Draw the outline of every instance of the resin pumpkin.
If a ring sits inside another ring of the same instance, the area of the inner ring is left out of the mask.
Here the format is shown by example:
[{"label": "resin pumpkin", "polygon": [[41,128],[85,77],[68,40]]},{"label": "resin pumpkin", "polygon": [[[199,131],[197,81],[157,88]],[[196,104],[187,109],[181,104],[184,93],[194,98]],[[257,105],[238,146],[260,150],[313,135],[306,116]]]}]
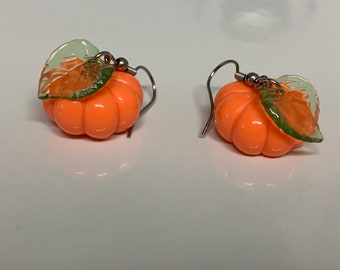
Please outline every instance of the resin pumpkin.
[{"label": "resin pumpkin", "polygon": [[319,112],[318,100],[315,90],[307,80],[299,76],[289,75],[280,77],[276,82],[279,86],[259,89],[248,85],[242,81],[238,81],[225,85],[218,93],[215,98],[214,105],[215,124],[218,132],[225,140],[233,144],[242,152],[248,155],[262,155],[270,157],[276,157],[281,156],[298,146],[304,141],[313,142],[319,142],[323,140],[317,123]]},{"label": "resin pumpkin", "polygon": [[215,110],[215,123],[218,133],[227,141],[234,144],[241,152],[250,155],[258,155],[262,154],[271,157],[284,155],[302,142],[286,134],[281,129],[280,130],[266,113],[259,98],[258,91],[242,82],[234,82],[224,86],[218,93],[215,98],[214,106]]},{"label": "resin pumpkin", "polygon": [[127,61],[123,58],[115,59],[109,52],[100,52],[90,41],[77,39],[66,43],[58,47],[49,57],[41,73],[38,96],[42,101],[44,109],[49,118],[57,124],[61,130],[71,135],[81,135],[85,134],[96,139],[106,139],[116,133],[120,133],[131,129],[141,112],[141,105],[143,101],[143,93],[141,85],[135,77],[138,69],[143,69],[150,78],[154,92],[153,98],[144,108],[149,107],[155,98],[155,85],[151,74],[144,66],[140,66],[135,69],[129,67]]},{"label": "resin pumpkin", "polygon": [[143,98],[142,88],[136,78],[125,72],[114,71],[111,77],[101,89],[95,93],[82,99],[73,100],[58,98],[54,98],[43,100],[43,106],[49,118],[53,121],[65,132],[72,135],[80,135],[84,134],[97,139],[107,139],[115,133],[123,132],[130,128],[135,123],[138,118]]}]

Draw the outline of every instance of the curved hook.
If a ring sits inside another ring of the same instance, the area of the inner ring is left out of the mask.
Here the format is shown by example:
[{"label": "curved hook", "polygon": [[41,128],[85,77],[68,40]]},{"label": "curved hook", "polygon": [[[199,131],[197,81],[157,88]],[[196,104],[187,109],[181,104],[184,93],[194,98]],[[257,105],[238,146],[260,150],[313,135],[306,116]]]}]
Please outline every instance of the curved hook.
[{"label": "curved hook", "polygon": [[150,80],[152,89],[152,97],[150,101],[141,109],[140,114],[142,114],[144,113],[152,106],[156,99],[157,93],[156,94],[157,89],[156,86],[155,81],[150,71],[144,66],[137,66],[136,69],[137,72],[140,68],[142,70],[146,73]]},{"label": "curved hook", "polygon": [[[147,111],[154,103],[156,99],[157,94],[157,90],[155,81],[150,71],[144,66],[137,66],[135,69],[136,73],[138,70],[142,70],[146,73],[150,80],[152,89],[152,96],[150,101],[140,110],[140,114],[139,117]],[[130,127],[127,132],[127,137],[129,138],[131,137],[134,125]]]},{"label": "curved hook", "polygon": [[208,119],[202,131],[201,136],[204,137],[208,131],[213,120],[214,116],[214,102],[211,88],[210,84],[212,79],[217,71],[224,66],[231,63],[235,65],[236,71],[235,75],[239,73],[239,63],[234,60],[227,60],[223,62],[216,66],[210,74],[207,81],[207,86],[210,103],[210,114]]}]

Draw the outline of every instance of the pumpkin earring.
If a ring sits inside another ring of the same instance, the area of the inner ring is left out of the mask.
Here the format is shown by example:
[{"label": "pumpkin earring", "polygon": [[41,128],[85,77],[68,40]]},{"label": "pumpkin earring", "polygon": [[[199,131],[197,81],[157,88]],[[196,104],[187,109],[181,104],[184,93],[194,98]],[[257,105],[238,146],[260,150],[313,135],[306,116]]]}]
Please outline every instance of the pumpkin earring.
[{"label": "pumpkin earring", "polygon": [[[76,39],[66,43],[54,50],[46,62],[40,76],[38,96],[42,101],[44,109],[49,118],[65,132],[71,135],[81,135],[85,134],[96,139],[106,139],[117,133],[127,132],[127,136],[130,137],[135,123],[139,116],[152,106],[156,98],[156,84],[150,71],[145,66],[130,67],[126,58],[116,58],[110,53],[106,51],[101,51],[87,40]],[[135,76],[139,70],[143,70],[150,79],[152,90],[151,100],[142,108],[143,96],[143,89]]]},{"label": "pumpkin earring", "polygon": [[[303,77],[295,75],[286,75],[282,76],[277,79],[272,79],[265,76],[260,76],[255,73],[244,74],[239,71],[239,64],[233,60],[228,60],[219,64],[210,74],[207,81],[207,86],[211,107],[210,115],[206,124],[202,132],[203,137],[209,129],[211,122],[215,119],[216,128],[220,136],[228,142],[234,144],[236,148],[245,154],[250,155],[262,155],[270,157],[275,157],[282,156],[301,144],[303,141],[308,142],[321,142],[323,138],[318,125],[319,107],[319,100],[317,96],[316,91],[312,84]],[[234,76],[236,80],[222,87],[213,101],[212,91],[210,84],[213,77],[218,70],[228,64],[232,64],[237,68]]]}]

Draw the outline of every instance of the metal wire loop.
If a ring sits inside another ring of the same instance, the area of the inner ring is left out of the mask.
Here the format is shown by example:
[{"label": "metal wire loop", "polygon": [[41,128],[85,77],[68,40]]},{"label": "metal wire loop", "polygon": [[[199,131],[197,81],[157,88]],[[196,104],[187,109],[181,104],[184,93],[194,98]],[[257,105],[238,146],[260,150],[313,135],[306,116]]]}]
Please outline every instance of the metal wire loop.
[{"label": "metal wire loop", "polygon": [[279,82],[274,79],[268,77],[264,75],[257,77],[254,82],[254,87],[259,89],[265,86],[269,87],[269,86],[274,88],[281,89],[282,87],[279,83]]},{"label": "metal wire loop", "polygon": [[117,62],[115,58],[110,52],[106,51],[102,51],[100,52],[93,57],[89,59],[91,60],[89,61],[93,61],[103,57],[103,60],[108,64],[112,63],[114,66],[118,63]]}]

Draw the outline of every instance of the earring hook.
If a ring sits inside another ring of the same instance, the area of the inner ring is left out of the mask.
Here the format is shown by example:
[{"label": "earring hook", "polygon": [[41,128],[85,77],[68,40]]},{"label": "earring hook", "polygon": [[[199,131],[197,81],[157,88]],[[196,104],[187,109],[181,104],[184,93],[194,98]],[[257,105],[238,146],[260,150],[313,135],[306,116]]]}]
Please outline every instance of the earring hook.
[{"label": "earring hook", "polygon": [[237,74],[240,74],[239,69],[239,63],[234,60],[227,60],[223,62],[216,66],[210,74],[207,81],[207,87],[210,103],[210,114],[208,119],[202,131],[201,136],[204,137],[208,131],[213,120],[214,116],[214,103],[211,86],[211,81],[217,71],[224,66],[228,64],[234,64],[236,69],[235,78]]},{"label": "earring hook", "polygon": [[[147,111],[154,103],[156,99],[157,94],[157,90],[156,86],[155,81],[150,71],[144,66],[140,66],[142,65],[135,67],[136,75],[138,70],[142,70],[146,73],[150,80],[152,89],[152,95],[151,99],[140,111],[140,115],[139,117]],[[131,137],[134,125],[128,129],[127,136],[129,138]]]}]

